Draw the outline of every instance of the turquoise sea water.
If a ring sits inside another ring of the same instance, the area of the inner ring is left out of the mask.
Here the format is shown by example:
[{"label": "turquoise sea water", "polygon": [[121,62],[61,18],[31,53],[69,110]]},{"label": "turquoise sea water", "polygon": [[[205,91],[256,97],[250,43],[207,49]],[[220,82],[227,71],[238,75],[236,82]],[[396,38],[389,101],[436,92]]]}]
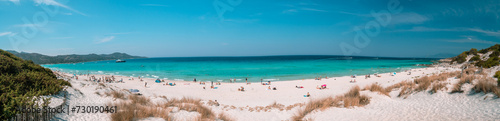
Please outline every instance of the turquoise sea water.
[{"label": "turquoise sea water", "polygon": [[227,82],[231,79],[237,79],[237,82],[244,82],[247,77],[250,82],[260,82],[261,77],[265,81],[279,81],[305,79],[311,79],[322,76],[334,77],[352,75],[356,74],[360,75],[392,72],[405,70],[413,68],[423,68],[418,64],[432,64],[433,59],[390,58],[364,57],[323,56],[265,56],[263,57],[193,57],[161,58],[129,59],[124,63],[115,63],[115,60],[66,64],[60,64],[42,65],[45,67],[52,69],[74,74],[97,74],[120,75],[126,76],[156,78],[172,80],[180,80],[191,81],[195,78],[199,81],[220,81]]}]

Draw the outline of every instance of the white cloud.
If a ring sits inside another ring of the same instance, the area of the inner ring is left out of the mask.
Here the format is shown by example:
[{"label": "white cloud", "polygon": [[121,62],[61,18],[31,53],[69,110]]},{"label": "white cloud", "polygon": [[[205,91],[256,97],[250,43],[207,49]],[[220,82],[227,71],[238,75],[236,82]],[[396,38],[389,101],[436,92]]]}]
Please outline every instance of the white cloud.
[{"label": "white cloud", "polygon": [[120,33],[110,33],[110,35],[118,35],[131,34],[135,32],[122,32]]},{"label": "white cloud", "polygon": [[74,15],[71,13],[62,13],[60,14],[67,15]]},{"label": "white cloud", "polygon": [[252,23],[260,21],[260,19],[226,19],[223,21],[228,22],[243,23]]},{"label": "white cloud", "polygon": [[419,24],[427,21],[430,20],[429,18],[423,15],[411,12],[412,13],[405,13],[397,14],[393,15],[391,20],[390,24]]},{"label": "white cloud", "polygon": [[12,2],[17,5],[20,3],[20,0],[7,0],[11,2]]},{"label": "white cloud", "polygon": [[37,24],[19,24],[15,25],[12,26],[16,27],[38,27],[41,25]]},{"label": "white cloud", "polygon": [[483,33],[487,35],[492,36],[500,37],[500,31],[496,31],[495,33],[495,31],[491,31],[474,28],[470,28],[472,29],[468,29],[468,30],[476,32]]},{"label": "white cloud", "polygon": [[342,11],[338,11],[338,13],[351,15],[363,17],[373,17],[369,14],[364,14],[354,13]]},{"label": "white cloud", "polygon": [[73,37],[53,37],[48,39],[55,40],[68,39],[75,38]]},{"label": "white cloud", "polygon": [[108,42],[114,39],[116,37],[114,36],[111,36],[103,38],[95,43],[98,43],[96,44]]},{"label": "white cloud", "polygon": [[143,6],[149,6],[162,7],[169,7],[167,5],[157,4],[140,4]]},{"label": "white cloud", "polygon": [[323,12],[327,12],[329,11],[317,9],[311,8],[301,8],[301,10],[310,11]]},{"label": "white cloud", "polygon": [[442,31],[463,31],[466,29],[462,28],[453,28],[445,29],[439,28],[435,28],[419,27],[413,27],[412,29],[404,30],[398,30],[393,32],[427,32]]},{"label": "white cloud", "polygon": [[11,35],[14,33],[10,32],[2,32],[4,33],[0,33],[0,38],[2,36]]},{"label": "white cloud", "polygon": [[289,10],[285,10],[281,13],[294,13],[299,12],[295,9],[287,9]]},{"label": "white cloud", "polygon": [[406,30],[402,30],[392,31],[395,32],[436,32],[434,31],[445,32],[443,31],[453,32],[468,31],[481,33],[485,34],[489,36],[500,37],[500,31],[495,31],[485,30],[477,28],[449,28],[445,29],[441,28],[436,28],[418,27],[414,27],[411,29]]},{"label": "white cloud", "polygon": [[465,38],[461,39],[447,40],[444,40],[448,42],[459,43],[475,43],[490,44],[495,44],[498,42],[488,41],[475,38],[477,37],[469,36],[461,36]]},{"label": "white cloud", "polygon": [[302,11],[320,12],[328,12],[327,10],[317,9],[316,6],[317,8],[319,4],[307,2],[300,2],[302,3],[294,4],[288,4],[282,5],[287,7],[289,8],[283,11],[281,12],[285,14],[290,14]]},{"label": "white cloud", "polygon": [[42,5],[42,4],[46,5],[50,5],[57,6],[65,8],[74,12],[82,15],[87,16],[87,15],[66,5],[60,3],[55,1],[56,0],[34,0],[34,2],[38,5]]}]

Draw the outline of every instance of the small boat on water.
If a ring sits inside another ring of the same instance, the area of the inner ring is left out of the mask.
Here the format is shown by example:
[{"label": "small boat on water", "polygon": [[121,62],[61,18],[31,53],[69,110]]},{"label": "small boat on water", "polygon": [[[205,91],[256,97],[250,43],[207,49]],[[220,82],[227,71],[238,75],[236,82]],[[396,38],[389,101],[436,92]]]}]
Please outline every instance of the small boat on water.
[{"label": "small boat on water", "polygon": [[127,61],[119,59],[115,61],[117,62],[115,63],[122,63]]}]

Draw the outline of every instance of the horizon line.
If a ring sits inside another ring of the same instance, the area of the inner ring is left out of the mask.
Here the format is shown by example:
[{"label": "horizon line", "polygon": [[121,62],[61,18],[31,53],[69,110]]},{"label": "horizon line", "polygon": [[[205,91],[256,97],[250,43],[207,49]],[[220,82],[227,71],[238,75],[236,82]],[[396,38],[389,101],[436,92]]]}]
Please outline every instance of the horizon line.
[{"label": "horizon line", "polygon": [[[364,57],[383,58],[399,58],[406,59],[410,58],[427,59],[445,59],[447,58],[438,57],[395,57],[383,56],[379,56],[359,55],[353,55],[349,56],[341,55],[327,55],[319,54],[317,55],[313,54],[305,55],[301,54],[293,55],[253,55],[233,56],[163,56],[165,57],[152,56],[132,55],[129,54],[124,52],[113,52],[108,54],[121,53],[126,54],[132,56],[136,56],[150,58],[186,58],[205,57],[268,57],[287,56],[329,56],[348,57]],[[105,54],[99,54],[93,53],[89,53],[87,54],[71,54],[53,55],[52,57],[58,56],[71,55],[88,55],[92,54],[99,55],[107,55]],[[13,51],[22,53],[24,52],[22,51],[10,50],[4,50],[7,51]],[[52,56],[40,53],[33,52],[32,54],[34,53],[43,55],[48,56]],[[31,53],[29,52],[25,52],[24,53]],[[449,57],[448,58],[452,58],[450,57]]]}]

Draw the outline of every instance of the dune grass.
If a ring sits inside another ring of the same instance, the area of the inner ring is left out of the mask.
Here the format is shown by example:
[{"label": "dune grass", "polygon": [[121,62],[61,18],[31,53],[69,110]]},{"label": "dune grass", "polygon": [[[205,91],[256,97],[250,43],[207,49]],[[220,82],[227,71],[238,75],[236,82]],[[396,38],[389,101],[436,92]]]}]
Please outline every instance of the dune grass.
[{"label": "dune grass", "polygon": [[108,96],[112,96],[113,98],[120,99],[125,99],[125,94],[121,92],[117,91],[112,91],[110,92],[105,92],[105,95]]},{"label": "dune grass", "polygon": [[226,114],[222,112],[222,114],[221,112],[218,116],[218,119],[225,121],[235,121],[233,119]]},{"label": "dune grass", "polygon": [[451,93],[454,93],[459,92],[459,93],[463,92],[462,87],[463,85],[467,83],[472,84],[472,81],[477,77],[473,75],[463,75],[465,76],[461,76],[461,77],[457,83],[453,86]]},{"label": "dune grass", "polygon": [[482,92],[487,93],[492,93],[496,95],[498,97],[500,97],[500,90],[497,86],[495,80],[490,78],[480,78],[482,79],[478,79],[478,81],[474,84],[473,91],[474,89],[476,93]]},{"label": "dune grass", "polygon": [[306,104],[304,109],[299,110],[296,114],[292,116],[292,120],[296,121],[300,121],[303,120],[306,115],[316,110],[324,110],[331,107],[339,107],[348,108],[357,106],[360,107],[367,105],[370,101],[369,97],[365,95],[360,95],[360,90],[359,86],[355,86],[349,91],[343,95],[336,96],[335,98],[331,97],[328,97],[316,100],[313,100]]},{"label": "dune grass", "polygon": [[[436,85],[436,83],[438,83],[442,81],[446,81],[448,78],[455,77],[461,73],[458,71],[454,71],[456,72],[445,72],[440,74],[436,74],[429,76],[427,76],[415,79],[414,82],[418,86],[413,90],[416,91],[425,91],[431,87],[431,85]],[[473,70],[472,70],[471,73],[475,71]],[[437,86],[441,86],[443,85],[439,85]],[[433,92],[433,90],[430,91]]]},{"label": "dune grass", "polygon": [[369,85],[364,88],[364,90],[370,90],[372,92],[379,92],[379,93],[390,97],[389,93],[391,89],[389,90],[375,83],[374,83],[370,85]]},{"label": "dune grass", "polygon": [[119,103],[109,104],[107,105],[115,105],[118,107],[120,107],[118,112],[116,113],[112,113],[111,116],[111,120],[114,121],[124,121],[137,120],[150,117],[157,117],[162,118],[167,121],[169,121],[173,120],[169,115],[169,109],[156,106],[151,103],[149,98],[143,97],[145,96],[133,95],[128,95],[128,101],[124,101]]},{"label": "dune grass", "polygon": [[440,83],[433,83],[430,93],[431,91],[432,94],[437,92],[437,91],[441,90],[446,87],[446,83],[438,82]]},{"label": "dune grass", "polygon": [[[135,95],[128,95],[126,99],[128,99],[121,102],[113,104],[107,104],[110,105],[115,105],[121,108],[117,113],[111,114],[111,120],[116,121],[137,120],[150,117],[157,117],[162,118],[167,121],[176,120],[168,115],[173,112],[172,111],[175,106],[180,110],[184,110],[190,112],[198,112],[201,116],[193,118],[196,120],[217,120],[230,121],[234,120],[227,115],[228,114],[221,113],[217,115],[209,108],[203,105],[200,99],[188,98],[175,99],[171,99],[163,103],[153,104],[149,98],[143,96]],[[161,98],[166,98],[165,96]]]},{"label": "dune grass", "polygon": [[425,77],[424,77],[417,79],[414,80],[415,84],[419,85],[415,88],[415,91],[424,91],[428,89],[434,80],[432,80],[434,79],[427,76]]}]

